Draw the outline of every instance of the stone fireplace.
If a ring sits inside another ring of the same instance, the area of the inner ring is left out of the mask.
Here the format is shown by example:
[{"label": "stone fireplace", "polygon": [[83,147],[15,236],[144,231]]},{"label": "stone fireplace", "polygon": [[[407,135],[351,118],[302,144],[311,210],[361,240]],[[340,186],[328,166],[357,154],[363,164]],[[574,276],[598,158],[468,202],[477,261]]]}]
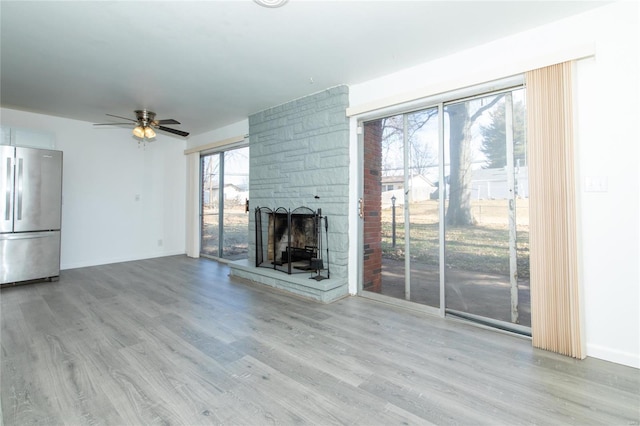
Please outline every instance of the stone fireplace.
[{"label": "stone fireplace", "polygon": [[[339,86],[262,111],[249,117],[250,181],[249,199],[254,212],[264,206],[269,208],[260,211],[260,215],[249,215],[249,260],[230,263],[231,276],[274,287],[322,302],[330,302],[348,294],[348,255],[349,149],[349,122],[345,112],[348,105],[348,86]],[[289,212],[299,215],[288,224],[286,217]],[[316,229],[322,223],[322,240],[318,241]],[[312,219],[320,212],[324,220]],[[312,279],[320,273],[323,279]]]}]

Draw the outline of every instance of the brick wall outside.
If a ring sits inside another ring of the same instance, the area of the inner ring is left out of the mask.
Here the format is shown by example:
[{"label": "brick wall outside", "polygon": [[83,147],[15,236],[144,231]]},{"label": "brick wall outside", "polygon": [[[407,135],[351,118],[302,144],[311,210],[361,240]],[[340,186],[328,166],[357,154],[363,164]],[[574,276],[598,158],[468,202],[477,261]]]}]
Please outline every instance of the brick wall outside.
[{"label": "brick wall outside", "polygon": [[364,256],[363,269],[363,289],[376,292],[381,292],[382,247],[381,249],[381,219],[380,215],[381,207],[381,173],[382,147],[381,143],[382,133],[382,124],[380,120],[364,123],[364,192],[363,196],[364,206],[364,225],[363,252]]},{"label": "brick wall outside", "polygon": [[[339,86],[262,111],[249,117],[250,150],[250,186],[249,261],[255,262],[255,207],[294,209],[303,206],[316,210],[321,207],[323,216],[327,216],[329,225],[328,235],[329,257],[328,262],[332,279],[341,279],[347,286],[348,250],[349,155],[349,122],[345,112],[348,105],[348,86]],[[323,234],[322,246],[326,263],[326,240]]]}]

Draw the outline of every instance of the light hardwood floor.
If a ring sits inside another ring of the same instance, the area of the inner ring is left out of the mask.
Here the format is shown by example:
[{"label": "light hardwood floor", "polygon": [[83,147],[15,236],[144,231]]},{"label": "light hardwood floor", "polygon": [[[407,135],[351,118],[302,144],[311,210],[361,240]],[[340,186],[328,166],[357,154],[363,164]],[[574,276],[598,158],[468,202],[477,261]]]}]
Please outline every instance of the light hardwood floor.
[{"label": "light hardwood floor", "polygon": [[405,310],[355,296],[328,305],[302,300],[268,288],[229,280],[227,266],[208,260],[175,256],[63,271],[59,282],[33,284],[2,289],[1,379],[2,415],[4,425],[49,424],[184,424],[261,425],[265,424],[362,425],[424,424],[596,424],[615,425],[638,424],[640,417],[640,370],[593,359],[579,361],[532,348],[529,340]]}]

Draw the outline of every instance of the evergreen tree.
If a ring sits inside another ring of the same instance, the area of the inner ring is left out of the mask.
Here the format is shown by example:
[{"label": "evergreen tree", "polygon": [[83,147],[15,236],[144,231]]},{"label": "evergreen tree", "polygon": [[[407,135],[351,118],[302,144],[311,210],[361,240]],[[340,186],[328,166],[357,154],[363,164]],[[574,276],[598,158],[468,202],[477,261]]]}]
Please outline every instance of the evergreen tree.
[{"label": "evergreen tree", "polygon": [[[483,168],[502,168],[506,166],[505,108],[505,104],[501,103],[499,108],[494,109],[490,114],[491,118],[491,122],[485,126],[481,126],[481,131],[483,138],[481,150],[485,155],[487,159],[487,163]],[[527,157],[526,151],[525,117],[526,111],[522,102],[514,102],[513,107],[513,116],[514,164],[521,166],[526,166]]]}]

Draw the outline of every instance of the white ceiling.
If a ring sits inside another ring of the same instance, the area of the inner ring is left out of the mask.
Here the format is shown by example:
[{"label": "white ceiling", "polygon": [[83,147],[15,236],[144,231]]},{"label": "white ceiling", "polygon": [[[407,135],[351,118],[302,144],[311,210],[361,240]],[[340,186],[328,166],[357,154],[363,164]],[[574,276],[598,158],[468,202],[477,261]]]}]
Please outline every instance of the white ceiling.
[{"label": "white ceiling", "polygon": [[198,134],[242,120],[253,113],[339,84],[355,84],[599,6],[604,3],[589,1],[362,1],[319,1],[291,0],[280,9],[265,8],[249,0],[221,1],[143,1],[133,2],[55,1],[33,2],[1,0],[0,5],[0,102],[1,106],[92,122],[109,122],[105,113],[134,117],[133,110],[144,108],[157,112],[159,118],[175,118],[182,126],[168,126]]}]

